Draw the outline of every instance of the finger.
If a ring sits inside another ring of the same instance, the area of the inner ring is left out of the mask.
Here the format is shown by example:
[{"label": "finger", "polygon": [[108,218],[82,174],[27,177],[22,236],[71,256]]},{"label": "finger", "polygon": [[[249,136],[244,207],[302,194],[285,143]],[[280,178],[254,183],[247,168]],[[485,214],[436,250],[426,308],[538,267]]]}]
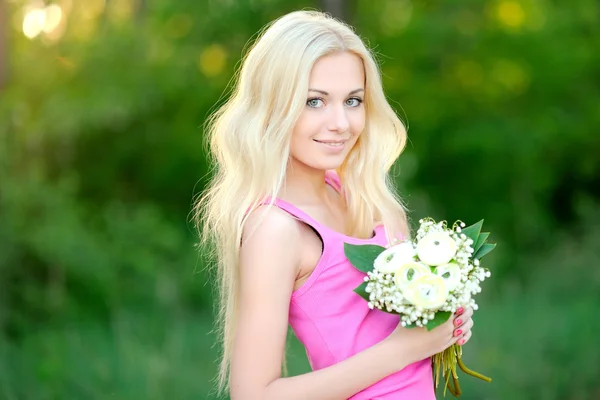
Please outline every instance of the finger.
[{"label": "finger", "polygon": [[468,315],[469,319],[470,318],[472,317],[474,313],[474,309],[471,307],[467,307],[465,310],[465,315]]},{"label": "finger", "polygon": [[461,346],[465,344],[471,337],[472,333],[471,329],[467,329],[466,331],[462,332],[462,331],[458,334],[455,333],[459,330],[455,330],[455,331],[450,344],[456,344]]},{"label": "finger", "polygon": [[460,325],[455,328],[457,328],[461,329],[464,333],[465,332],[469,330],[474,326],[474,322],[471,318],[467,320]]},{"label": "finger", "polygon": [[459,337],[465,334],[470,331],[474,324],[473,320],[472,319],[468,319],[462,324],[454,329],[453,335],[456,337]]},{"label": "finger", "polygon": [[472,317],[474,311],[472,307],[459,307],[452,317],[455,319],[460,318],[462,317],[464,321],[464,319]]},{"label": "finger", "polygon": [[472,335],[472,331],[470,330],[469,329],[457,342],[457,344],[461,346],[467,343],[470,339]]},{"label": "finger", "polygon": [[453,319],[453,323],[454,327],[459,327],[466,323],[467,321],[472,320],[472,312],[470,313],[466,310],[465,313],[461,315],[457,316]]}]

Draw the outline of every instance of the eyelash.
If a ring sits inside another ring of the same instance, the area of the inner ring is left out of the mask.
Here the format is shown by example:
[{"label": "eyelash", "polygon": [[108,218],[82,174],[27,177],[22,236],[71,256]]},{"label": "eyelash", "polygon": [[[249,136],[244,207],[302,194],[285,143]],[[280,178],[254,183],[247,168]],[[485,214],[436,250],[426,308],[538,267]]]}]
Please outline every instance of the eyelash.
[{"label": "eyelash", "polygon": [[[361,104],[363,103],[363,99],[362,99],[359,97],[352,97],[346,100],[347,103],[350,100],[355,100],[359,103],[355,106],[351,106],[352,108],[357,107]],[[310,102],[315,100],[319,100],[324,103],[325,103],[325,100],[323,98],[317,97],[313,97],[315,98],[310,98],[308,99],[306,104],[310,107],[312,108],[316,108],[318,107],[313,107],[309,105]]]}]

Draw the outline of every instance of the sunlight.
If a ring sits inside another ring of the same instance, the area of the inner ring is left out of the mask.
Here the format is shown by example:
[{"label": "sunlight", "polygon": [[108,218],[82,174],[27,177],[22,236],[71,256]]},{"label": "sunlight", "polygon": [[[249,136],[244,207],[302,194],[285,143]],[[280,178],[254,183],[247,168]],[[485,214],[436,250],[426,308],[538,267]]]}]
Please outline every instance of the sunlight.
[{"label": "sunlight", "polygon": [[63,10],[58,4],[52,4],[46,7],[30,7],[25,13],[23,20],[22,29],[24,34],[27,38],[32,39],[43,33],[50,34],[58,28],[63,18]]},{"label": "sunlight", "polygon": [[212,77],[220,74],[223,70],[226,64],[226,60],[227,56],[226,50],[221,45],[217,44],[213,44],[203,50],[199,58],[198,62],[198,66],[200,70],[204,75],[208,77]]},{"label": "sunlight", "polygon": [[514,28],[519,28],[524,24],[526,15],[524,10],[521,4],[515,1],[503,1],[497,6],[496,15],[498,20],[506,26]]},{"label": "sunlight", "polygon": [[45,24],[43,30],[46,33],[50,33],[54,31],[59,25],[61,21],[63,16],[63,12],[60,6],[56,4],[52,4],[45,8]]},{"label": "sunlight", "polygon": [[23,20],[23,26],[22,24],[23,34],[30,39],[37,37],[43,30],[45,26],[46,22],[46,14],[44,9],[34,8],[27,11]]}]

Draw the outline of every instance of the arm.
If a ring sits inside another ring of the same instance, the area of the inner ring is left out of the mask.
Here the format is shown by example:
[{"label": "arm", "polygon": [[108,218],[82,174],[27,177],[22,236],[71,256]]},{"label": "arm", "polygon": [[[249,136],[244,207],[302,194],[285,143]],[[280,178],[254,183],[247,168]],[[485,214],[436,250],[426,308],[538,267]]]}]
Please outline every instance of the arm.
[{"label": "arm", "polygon": [[263,218],[259,213],[252,215],[244,231],[252,233],[243,243],[240,254],[240,283],[238,320],[231,365],[230,391],[232,400],[251,400],[338,399],[347,398],[407,365],[409,360],[402,361],[402,357],[390,357],[390,343],[386,340],[350,358],[330,367],[298,376],[281,378],[281,369],[288,323],[289,303],[301,260],[303,225],[279,209],[270,209]]}]

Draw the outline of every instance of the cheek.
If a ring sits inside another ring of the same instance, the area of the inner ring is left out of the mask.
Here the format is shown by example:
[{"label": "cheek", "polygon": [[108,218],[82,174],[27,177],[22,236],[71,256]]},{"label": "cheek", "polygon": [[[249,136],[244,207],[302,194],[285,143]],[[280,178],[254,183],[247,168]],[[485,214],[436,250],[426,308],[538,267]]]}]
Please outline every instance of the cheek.
[{"label": "cheek", "polygon": [[305,146],[311,141],[313,136],[318,133],[319,129],[317,128],[319,127],[317,118],[315,118],[305,113],[303,113],[300,117],[296,123],[292,136],[292,143]]},{"label": "cheek", "polygon": [[350,120],[350,130],[353,135],[357,137],[362,133],[365,127],[366,123],[364,108],[361,112],[357,112],[356,114],[351,115]]},{"label": "cheek", "polygon": [[307,143],[307,139],[304,137],[300,135],[296,135],[292,137],[291,146],[290,151],[291,149],[291,155],[297,158],[303,154],[304,153],[306,153]]},{"label": "cheek", "polygon": [[294,129],[291,140],[291,154],[296,158],[301,158],[306,157],[306,154],[311,152],[310,151],[312,132],[311,127],[307,120],[303,121],[299,120]]}]

